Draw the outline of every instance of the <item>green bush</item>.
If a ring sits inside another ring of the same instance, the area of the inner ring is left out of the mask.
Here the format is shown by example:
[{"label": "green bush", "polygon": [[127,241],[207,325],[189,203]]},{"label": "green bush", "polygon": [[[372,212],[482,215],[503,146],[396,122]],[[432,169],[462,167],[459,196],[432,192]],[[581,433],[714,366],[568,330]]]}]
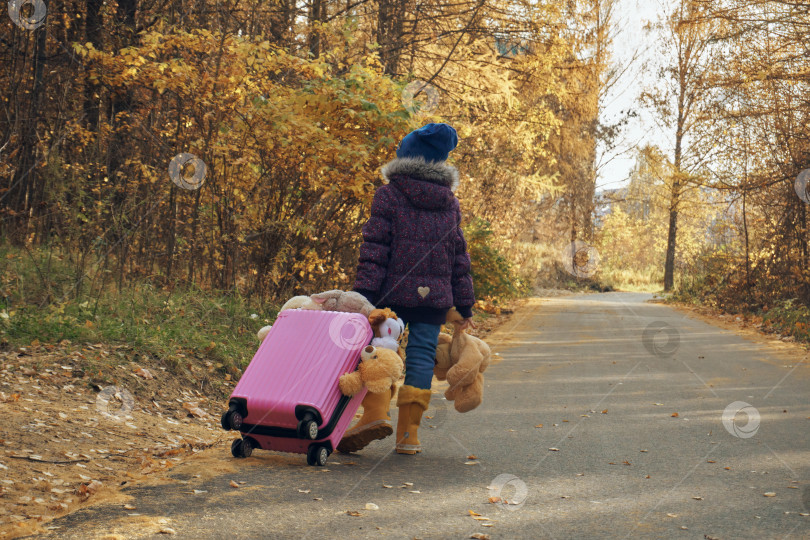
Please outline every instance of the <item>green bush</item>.
[{"label": "green bush", "polygon": [[768,326],[779,331],[780,333],[792,336],[801,341],[810,341],[810,306],[801,303],[795,299],[790,299],[777,302],[775,306],[768,310],[762,312],[763,321]]},{"label": "green bush", "polygon": [[[102,343],[125,345],[159,359],[170,367],[177,367],[195,359],[208,362],[224,371],[246,366],[259,346],[255,331],[276,317],[277,307],[252,305],[249,299],[233,291],[204,291],[186,284],[163,288],[145,281],[131,280],[128,286],[120,290],[112,283],[103,284],[93,278],[103,270],[88,267],[87,271],[77,272],[68,258],[47,250],[25,252],[3,246],[0,251],[4,266],[0,286],[0,339],[9,345],[23,346],[36,342],[53,344],[66,340],[76,343]],[[81,285],[77,285],[76,274],[85,276]]]},{"label": "green bush", "polygon": [[479,218],[475,219],[462,228],[468,245],[468,249],[472,262],[471,270],[476,298],[481,299],[505,299],[519,296],[526,293],[528,289],[527,284],[516,276],[509,261],[491,243],[493,233],[490,223]]}]

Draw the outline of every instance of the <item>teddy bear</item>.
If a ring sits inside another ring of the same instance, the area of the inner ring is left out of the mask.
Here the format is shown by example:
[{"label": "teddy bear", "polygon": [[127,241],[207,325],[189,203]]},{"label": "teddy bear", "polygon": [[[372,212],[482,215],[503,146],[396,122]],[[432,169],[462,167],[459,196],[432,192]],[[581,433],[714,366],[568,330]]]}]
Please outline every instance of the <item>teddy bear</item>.
[{"label": "teddy bear", "polygon": [[354,291],[331,290],[311,295],[311,300],[320,305],[322,310],[327,311],[334,311],[354,313],[359,313],[368,317],[375,308],[362,294]]},{"label": "teddy bear", "polygon": [[368,317],[371,326],[375,335],[370,344],[375,347],[383,347],[394,351],[400,353],[400,340],[404,332],[405,328],[404,322],[389,308],[382,309],[374,309]]},{"label": "teddy bear", "polygon": [[478,338],[467,334],[458,327],[464,319],[452,308],[448,313],[447,322],[454,324],[455,330],[453,336],[443,333],[439,333],[439,341],[436,352],[436,364],[434,368],[434,374],[438,380],[447,380],[450,386],[445,393],[445,398],[449,401],[454,401],[454,407],[459,412],[467,412],[477,407],[482,402],[484,377],[483,373],[489,365],[491,351],[488,345]]},{"label": "teddy bear", "polygon": [[[310,296],[300,295],[291,298],[283,304],[278,313],[290,309],[321,310],[322,309],[320,304],[313,301]],[[257,333],[257,336],[261,342],[267,335],[272,327],[272,325],[268,325],[261,328]]]},{"label": "teddy bear", "polygon": [[371,393],[381,393],[389,390],[392,386],[402,375],[404,364],[401,358],[395,351],[382,347],[375,347],[368,345],[361,354],[361,361],[356,371],[344,374],[339,379],[339,387],[342,393],[347,396],[352,396],[361,391],[364,385]]}]

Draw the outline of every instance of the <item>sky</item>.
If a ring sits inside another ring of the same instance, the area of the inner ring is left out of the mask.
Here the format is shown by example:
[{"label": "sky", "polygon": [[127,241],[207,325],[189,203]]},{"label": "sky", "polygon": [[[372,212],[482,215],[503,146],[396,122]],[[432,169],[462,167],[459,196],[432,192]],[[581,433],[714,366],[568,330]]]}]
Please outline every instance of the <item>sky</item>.
[{"label": "sky", "polygon": [[613,61],[626,66],[638,50],[640,58],[630,66],[604,100],[601,119],[603,123],[616,122],[629,109],[636,110],[638,117],[630,121],[619,141],[618,147],[608,153],[601,147],[598,157],[597,191],[617,188],[627,184],[635,159],[634,147],[648,143],[668,148],[668,137],[651,112],[639,106],[638,97],[644,87],[654,86],[657,78],[656,69],[648,65],[645,70],[644,62],[650,63],[660,54],[655,35],[644,31],[643,26],[649,21],[656,21],[663,9],[657,0],[619,0],[615,16],[618,30],[613,42]]}]

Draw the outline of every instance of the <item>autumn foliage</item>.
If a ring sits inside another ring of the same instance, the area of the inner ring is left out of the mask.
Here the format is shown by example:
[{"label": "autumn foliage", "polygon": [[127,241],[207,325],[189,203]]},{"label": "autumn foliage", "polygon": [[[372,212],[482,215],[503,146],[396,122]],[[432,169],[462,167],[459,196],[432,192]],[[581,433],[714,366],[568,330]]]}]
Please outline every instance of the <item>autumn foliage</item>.
[{"label": "autumn foliage", "polygon": [[[595,131],[576,127],[576,140],[562,134],[567,117],[595,121],[597,110],[583,95],[598,92],[598,84],[583,87],[582,81],[597,80],[605,64],[579,53],[594,45],[588,27],[600,3],[584,1],[562,8],[553,2],[374,2],[351,5],[323,0],[299,7],[285,2],[182,3],[123,0],[113,3],[84,0],[50,5],[46,23],[28,31],[5,19],[0,54],[6,61],[0,79],[6,113],[0,120],[0,233],[12,245],[44,249],[75,267],[76,283],[55,288],[54,295],[80,296],[86,284],[126,286],[132,279],[146,279],[160,286],[183,284],[232,291],[273,301],[295,294],[352,285],[362,226],[384,163],[392,158],[397,142],[409,131],[429,121],[446,121],[457,127],[462,143],[452,157],[462,174],[461,197],[466,226],[475,220],[489,233],[473,236],[473,253],[491,254],[500,275],[510,295],[519,281],[530,283],[540,269],[530,234],[539,201],[550,194],[584,193],[560,208],[578,217],[564,220],[572,231],[589,229]],[[579,156],[566,155],[566,167],[578,159],[587,175],[561,174],[561,144],[586,149]],[[180,154],[192,154],[201,160],[169,177],[170,162]],[[567,186],[571,182],[585,183],[584,190]]]}]

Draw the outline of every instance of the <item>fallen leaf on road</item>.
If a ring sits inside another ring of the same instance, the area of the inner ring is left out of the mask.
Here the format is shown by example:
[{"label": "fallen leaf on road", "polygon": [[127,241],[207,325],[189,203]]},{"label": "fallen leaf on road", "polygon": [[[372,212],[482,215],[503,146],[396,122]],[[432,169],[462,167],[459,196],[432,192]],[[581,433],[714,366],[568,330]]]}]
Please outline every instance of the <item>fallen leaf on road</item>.
[{"label": "fallen leaf on road", "polygon": [[625,460],[624,462],[623,460],[623,464],[629,466],[631,466],[631,463],[629,461]]},{"label": "fallen leaf on road", "polygon": [[534,427],[536,428],[542,428],[543,426],[543,424],[539,424]]},{"label": "fallen leaf on road", "polygon": [[672,417],[676,418],[679,417],[679,413],[675,412],[671,414],[671,418]]},{"label": "fallen leaf on road", "polygon": [[419,494],[422,492],[418,490],[411,490],[410,493]]},{"label": "fallen leaf on road", "polygon": [[365,505],[365,509],[368,510],[379,510],[379,506],[373,503],[366,503]]},{"label": "fallen leaf on road", "polygon": [[474,519],[478,521],[491,521],[490,518],[485,517],[481,516],[473,516],[473,520]]},{"label": "fallen leaf on road", "polygon": [[207,490],[200,490],[194,489],[193,492],[193,494],[197,495],[200,494],[207,493]]},{"label": "fallen leaf on road", "polygon": [[776,493],[774,492],[767,492],[763,494],[763,496],[768,497],[775,497],[776,495]]},{"label": "fallen leaf on road", "polygon": [[240,487],[238,483],[232,480],[229,483],[229,485],[233,488],[238,488]]},{"label": "fallen leaf on road", "polygon": [[361,517],[362,515],[360,512],[356,511],[346,511],[345,513],[350,516],[355,517]]},{"label": "fallen leaf on road", "polygon": [[641,449],[640,452],[645,453],[649,452],[648,451],[647,449]]},{"label": "fallen leaf on road", "polygon": [[467,458],[469,460],[474,460],[478,459],[477,456],[473,455],[468,455]]},{"label": "fallen leaf on road", "polygon": [[716,463],[716,461],[712,460],[707,460],[707,463]]},{"label": "fallen leaf on road", "polygon": [[480,516],[482,515],[472,510],[468,510],[469,514],[472,516]]},{"label": "fallen leaf on road", "polygon": [[799,513],[799,515],[805,517],[810,516],[810,513]]},{"label": "fallen leaf on road", "polygon": [[313,500],[317,501],[321,501],[324,499],[320,497],[316,497],[314,498],[313,499]]},{"label": "fallen leaf on road", "polygon": [[677,516],[677,514],[671,513],[667,513],[666,516],[672,518],[678,517]]},{"label": "fallen leaf on road", "polygon": [[177,534],[175,530],[169,527],[163,527],[159,532],[159,534],[173,535]]},{"label": "fallen leaf on road", "polygon": [[385,488],[394,488],[392,487],[394,486],[390,485],[383,484],[382,487]]},{"label": "fallen leaf on road", "polygon": [[306,490],[298,489],[298,492],[301,493],[307,494],[311,492],[312,491],[308,489]]},{"label": "fallen leaf on road", "polygon": [[661,403],[653,403],[653,405],[658,406],[662,406],[665,404]]},{"label": "fallen leaf on road", "polygon": [[494,496],[488,498],[489,503],[496,504],[496,503],[503,502],[502,501],[501,497]]},{"label": "fallen leaf on road", "polygon": [[135,510],[137,509],[136,506],[130,504],[126,504],[122,507],[126,510]]},{"label": "fallen leaf on road", "polygon": [[608,413],[608,409],[603,410],[601,412],[602,414],[606,414]]},{"label": "fallen leaf on road", "polygon": [[693,496],[692,499],[697,500],[702,500],[704,499],[700,496]]},{"label": "fallen leaf on road", "polygon": [[559,451],[559,449],[554,447],[552,447],[547,450],[551,451]]},{"label": "fallen leaf on road", "polygon": [[404,482],[402,487],[410,487],[414,485],[412,482]]},{"label": "fallen leaf on road", "polygon": [[477,465],[480,463],[476,461],[468,461],[464,463],[466,464],[464,465]]},{"label": "fallen leaf on road", "polygon": [[491,537],[487,534],[479,533],[474,533],[468,538],[472,539],[483,540],[490,540]]}]

